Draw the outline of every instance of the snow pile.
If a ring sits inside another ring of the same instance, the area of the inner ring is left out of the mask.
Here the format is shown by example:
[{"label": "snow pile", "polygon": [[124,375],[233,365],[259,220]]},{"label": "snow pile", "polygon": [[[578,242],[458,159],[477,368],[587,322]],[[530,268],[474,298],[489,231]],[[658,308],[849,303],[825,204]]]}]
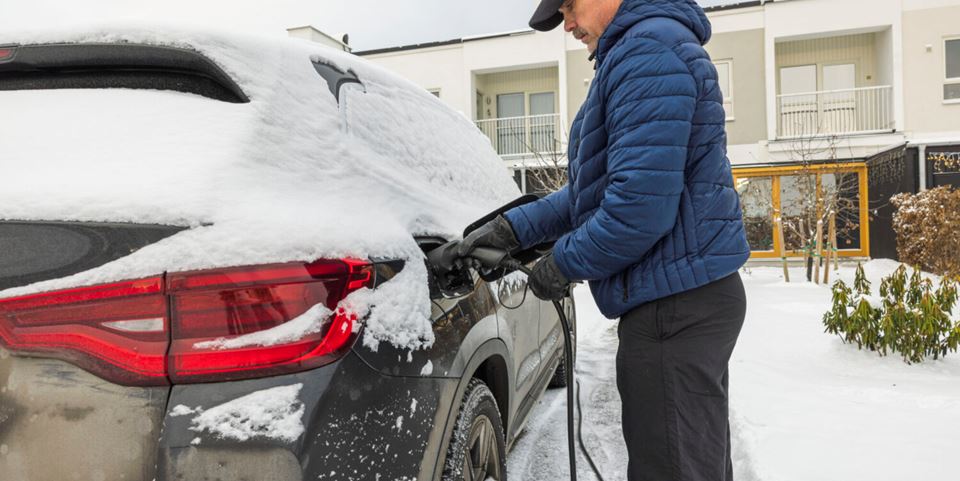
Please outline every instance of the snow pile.
[{"label": "snow pile", "polygon": [[[0,91],[0,219],[125,222],[179,225],[191,228],[106,265],[72,276],[0,292],[3,297],[187,270],[344,257],[402,259],[408,261],[404,276],[387,283],[409,283],[371,299],[368,344],[385,341],[404,347],[424,347],[432,341],[423,257],[413,235],[457,236],[465,225],[520,194],[488,140],[472,123],[417,86],[355,56],[302,40],[253,37],[144,25],[43,32],[0,32],[0,43],[125,42],[196,49],[216,63],[235,80],[251,101],[246,104],[231,104],[179,92],[135,90]],[[364,85],[349,84],[341,90],[339,104],[311,62],[320,60],[354,72]]]},{"label": "snow pile", "polygon": [[[258,391],[205,410],[181,405],[176,406],[171,412],[171,416],[179,416],[197,414],[191,421],[190,430],[200,433],[206,432],[219,438],[243,441],[258,437],[276,439],[292,443],[304,433],[302,418],[306,408],[298,398],[302,383]],[[200,443],[198,437],[192,445]]]},{"label": "snow pile", "polygon": [[[906,366],[898,356],[882,358],[823,332],[822,315],[830,308],[831,294],[829,287],[802,283],[784,283],[777,268],[757,268],[744,278],[748,294],[748,317],[731,363],[731,408],[735,413],[733,430],[740,442],[733,447],[742,461],[739,479],[743,481],[805,481],[813,479],[842,479],[848,481],[919,479],[954,479],[960,470],[960,460],[955,455],[960,446],[956,433],[943,426],[960,426],[960,355],[949,355],[944,360]],[[864,264],[864,271],[876,290],[882,277],[891,273],[900,265],[886,259]],[[839,278],[852,283],[855,265],[842,266]],[[801,269],[791,271],[791,279],[801,279]]]},{"label": "snow pile", "polygon": [[363,344],[375,352],[380,342],[385,341],[402,348],[419,349],[431,346],[435,339],[430,320],[430,303],[410,302],[417,299],[429,299],[429,289],[425,279],[427,274],[425,262],[421,261],[408,262],[404,268],[397,276],[373,290],[365,288],[351,293],[337,308],[356,314],[358,318],[365,318]]}]

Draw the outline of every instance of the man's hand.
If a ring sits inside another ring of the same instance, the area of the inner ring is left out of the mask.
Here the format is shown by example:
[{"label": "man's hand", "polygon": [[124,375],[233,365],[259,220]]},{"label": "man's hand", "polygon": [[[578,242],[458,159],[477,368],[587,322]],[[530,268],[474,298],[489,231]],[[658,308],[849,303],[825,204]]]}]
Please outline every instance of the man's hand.
[{"label": "man's hand", "polygon": [[540,260],[534,268],[532,274],[528,279],[529,286],[535,296],[543,300],[552,301],[558,301],[562,299],[566,296],[570,282],[560,271],[551,253]]},{"label": "man's hand", "polygon": [[472,232],[459,244],[458,253],[459,257],[466,257],[475,249],[479,247],[487,247],[499,249],[506,251],[510,253],[519,247],[519,242],[509,222],[501,215],[481,226]]}]

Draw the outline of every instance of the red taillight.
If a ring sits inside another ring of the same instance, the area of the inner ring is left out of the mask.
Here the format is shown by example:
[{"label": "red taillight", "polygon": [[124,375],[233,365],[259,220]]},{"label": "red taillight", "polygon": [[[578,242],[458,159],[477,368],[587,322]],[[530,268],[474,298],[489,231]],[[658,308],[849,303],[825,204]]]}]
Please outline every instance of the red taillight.
[{"label": "red taillight", "polygon": [[[166,327],[167,309],[161,276],[147,279],[102,285],[0,300],[0,340],[10,351],[60,358],[74,363],[105,378],[127,385],[154,385],[166,383],[165,357],[168,341]],[[139,330],[128,330],[126,326],[142,326]],[[148,329],[159,324],[159,329]]]},{"label": "red taillight", "polygon": [[12,60],[16,52],[16,48],[8,46],[4,47],[0,46],[0,63],[7,61]]},{"label": "red taillight", "polygon": [[355,338],[355,315],[335,311],[339,301],[355,290],[373,285],[373,266],[360,260],[297,263],[170,274],[165,279],[159,277],[0,300],[0,341],[11,351],[66,359],[110,381],[130,385],[140,385],[231,380],[306,370],[332,362],[350,348]]},{"label": "red taillight", "polygon": [[[351,260],[222,270],[214,272],[172,274],[167,278],[171,300],[172,340],[169,370],[173,383],[234,379],[310,369],[330,362],[349,348],[354,337],[354,316],[343,313],[334,313],[340,300],[350,292],[371,284],[373,268],[368,264]],[[301,324],[290,333],[291,322]],[[365,280],[359,284],[352,281],[359,277]],[[325,315],[315,315],[318,310]]]}]

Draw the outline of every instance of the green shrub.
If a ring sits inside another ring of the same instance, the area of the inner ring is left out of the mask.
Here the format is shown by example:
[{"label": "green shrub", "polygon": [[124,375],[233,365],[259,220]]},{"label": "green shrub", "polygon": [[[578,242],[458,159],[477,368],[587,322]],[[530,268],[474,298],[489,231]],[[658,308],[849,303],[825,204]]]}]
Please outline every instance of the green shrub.
[{"label": "green shrub", "polygon": [[945,277],[936,290],[931,280],[922,278],[917,268],[908,276],[906,267],[901,266],[892,274],[881,281],[879,299],[871,296],[871,284],[866,278],[862,266],[858,266],[852,290],[842,281],[835,282],[832,289],[833,294],[832,307],[823,317],[826,332],[839,335],[845,343],[855,343],[859,349],[865,348],[884,356],[892,352],[900,353],[907,364],[921,362],[928,357],[938,359],[946,356],[949,351],[956,352],[960,346],[960,322],[954,323],[951,319],[951,313],[958,301],[958,290],[956,281]]}]

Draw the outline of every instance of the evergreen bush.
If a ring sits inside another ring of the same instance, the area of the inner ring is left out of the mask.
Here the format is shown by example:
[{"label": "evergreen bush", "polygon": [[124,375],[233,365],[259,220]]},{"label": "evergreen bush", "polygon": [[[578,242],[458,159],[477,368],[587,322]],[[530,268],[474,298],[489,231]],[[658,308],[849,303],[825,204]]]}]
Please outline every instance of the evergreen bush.
[{"label": "evergreen bush", "polygon": [[871,296],[871,284],[864,274],[862,265],[858,265],[852,289],[840,279],[832,287],[833,296],[831,309],[823,317],[826,332],[839,335],[845,343],[855,343],[859,349],[865,348],[884,356],[893,352],[900,353],[906,363],[918,363],[929,357],[936,359],[946,356],[948,352],[956,352],[960,346],[960,322],[953,323],[951,314],[958,301],[957,281],[945,277],[936,290],[931,279],[923,279],[916,267],[910,276],[902,265],[892,274],[881,281],[879,299]]}]

